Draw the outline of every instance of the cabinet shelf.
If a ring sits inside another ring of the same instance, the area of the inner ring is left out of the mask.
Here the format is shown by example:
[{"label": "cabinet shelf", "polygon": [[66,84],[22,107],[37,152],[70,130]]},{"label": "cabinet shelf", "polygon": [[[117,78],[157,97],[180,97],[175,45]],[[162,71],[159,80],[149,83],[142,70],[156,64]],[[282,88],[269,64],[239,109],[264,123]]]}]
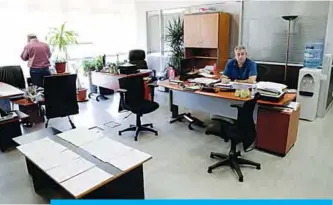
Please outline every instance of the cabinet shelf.
[{"label": "cabinet shelf", "polygon": [[216,60],[219,58],[215,57],[203,56],[194,56],[190,57],[193,58],[206,59],[211,59]]}]

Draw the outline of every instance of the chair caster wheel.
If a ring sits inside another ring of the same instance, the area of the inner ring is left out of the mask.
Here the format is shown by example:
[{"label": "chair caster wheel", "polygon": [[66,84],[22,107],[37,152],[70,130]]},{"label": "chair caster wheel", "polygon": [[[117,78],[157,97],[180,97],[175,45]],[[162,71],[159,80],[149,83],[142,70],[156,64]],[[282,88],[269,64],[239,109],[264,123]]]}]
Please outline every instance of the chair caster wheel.
[{"label": "chair caster wheel", "polygon": [[155,136],[158,136],[158,133],[155,133]]},{"label": "chair caster wheel", "polygon": [[123,134],[119,131],[118,134],[120,136]]},{"label": "chair caster wheel", "polygon": [[152,128],[153,128],[153,125],[149,126]]},{"label": "chair caster wheel", "polygon": [[210,157],[210,158],[214,158],[213,154],[211,152]]},{"label": "chair caster wheel", "polygon": [[257,170],[261,170],[261,166],[259,165],[257,166],[256,167]]},{"label": "chair caster wheel", "polygon": [[207,172],[209,173],[212,173],[212,170],[210,169],[209,168]]},{"label": "chair caster wheel", "polygon": [[243,177],[240,177],[239,180],[239,182],[243,182]]}]

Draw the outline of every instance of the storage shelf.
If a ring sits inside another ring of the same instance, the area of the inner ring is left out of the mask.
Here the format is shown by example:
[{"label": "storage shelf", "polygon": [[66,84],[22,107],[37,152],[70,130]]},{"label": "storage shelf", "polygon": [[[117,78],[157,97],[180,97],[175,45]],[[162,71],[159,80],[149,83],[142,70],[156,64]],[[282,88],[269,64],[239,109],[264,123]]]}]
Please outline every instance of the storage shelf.
[{"label": "storage shelf", "polygon": [[201,56],[194,56],[190,57],[193,58],[206,59],[211,59],[216,60],[219,58],[215,57]]}]

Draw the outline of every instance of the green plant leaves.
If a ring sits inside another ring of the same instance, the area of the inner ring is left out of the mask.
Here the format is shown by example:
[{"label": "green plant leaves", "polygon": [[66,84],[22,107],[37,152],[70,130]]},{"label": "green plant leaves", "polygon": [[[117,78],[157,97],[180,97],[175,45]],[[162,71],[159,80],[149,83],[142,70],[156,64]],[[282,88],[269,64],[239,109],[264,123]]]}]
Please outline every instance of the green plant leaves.
[{"label": "green plant leaves", "polygon": [[169,21],[166,27],[166,31],[165,40],[169,45],[171,49],[172,54],[169,61],[168,65],[172,67],[177,71],[175,72],[179,72],[181,61],[184,57],[185,48],[184,47],[184,22],[182,18],[180,17],[176,17],[178,18],[173,18],[172,21]]}]

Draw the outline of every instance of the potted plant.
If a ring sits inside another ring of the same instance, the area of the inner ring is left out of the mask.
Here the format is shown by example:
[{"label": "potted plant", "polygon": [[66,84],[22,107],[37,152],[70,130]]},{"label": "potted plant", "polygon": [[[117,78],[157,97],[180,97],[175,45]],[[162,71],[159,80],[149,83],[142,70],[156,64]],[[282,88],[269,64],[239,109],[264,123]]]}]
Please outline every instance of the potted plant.
[{"label": "potted plant", "polygon": [[74,64],[73,63],[72,67],[75,71],[75,72],[77,75],[77,101],[79,102],[83,102],[87,101],[87,88],[84,88],[81,83],[79,75],[79,71],[78,67]]},{"label": "potted plant", "polygon": [[89,86],[90,92],[92,93],[96,92],[96,87],[92,85],[91,71],[97,70],[96,69],[95,61],[90,59],[84,59],[82,63],[82,65],[85,77],[86,76],[88,76]]},{"label": "potted plant", "polygon": [[[180,17],[176,17],[169,21],[166,27],[166,31],[165,40],[168,44],[171,50],[170,49],[171,55],[166,70],[168,67],[172,67],[176,72],[176,74],[180,74],[180,70],[181,60],[184,59],[184,54],[185,50],[184,43],[184,22],[182,18]],[[168,73],[165,69],[166,75],[166,77],[168,77]]]},{"label": "potted plant", "polygon": [[77,44],[77,36],[78,36],[74,31],[66,30],[65,26],[66,24],[67,23],[63,23],[60,27],[61,28],[51,28],[49,33],[48,36],[48,42],[52,49],[52,54],[55,50],[57,53],[55,61],[55,66],[57,73],[64,73],[66,70],[66,65],[68,57],[67,47],[73,44]]}]

